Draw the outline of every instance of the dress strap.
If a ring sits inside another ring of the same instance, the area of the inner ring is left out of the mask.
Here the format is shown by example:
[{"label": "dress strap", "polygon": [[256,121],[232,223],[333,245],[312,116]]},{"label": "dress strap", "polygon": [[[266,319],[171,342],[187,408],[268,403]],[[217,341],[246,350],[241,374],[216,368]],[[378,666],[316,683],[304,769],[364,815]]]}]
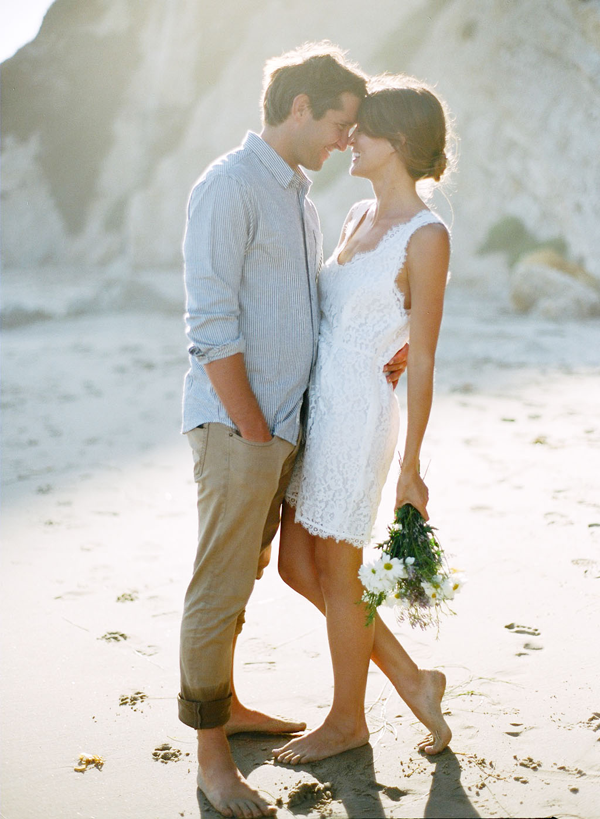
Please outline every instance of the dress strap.
[{"label": "dress strap", "polygon": [[447,230],[447,227],[441,218],[433,212],[427,209],[423,209],[414,216],[413,218],[408,224],[409,229],[408,234],[409,238],[419,228],[429,224],[442,224]]}]

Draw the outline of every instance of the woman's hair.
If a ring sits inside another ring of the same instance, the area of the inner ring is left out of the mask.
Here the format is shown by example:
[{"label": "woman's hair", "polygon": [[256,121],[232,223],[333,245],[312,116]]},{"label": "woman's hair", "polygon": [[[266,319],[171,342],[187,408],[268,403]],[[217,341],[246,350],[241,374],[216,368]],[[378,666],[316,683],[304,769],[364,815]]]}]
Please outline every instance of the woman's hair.
[{"label": "woman's hair", "polygon": [[303,93],[308,96],[313,117],[318,120],[322,118],[329,109],[339,110],[342,106],[340,97],[343,92],[351,93],[361,100],[366,96],[367,80],[358,68],[347,60],[343,51],[326,40],[320,43],[307,43],[300,47],[279,57],[271,59],[265,64],[263,90],[263,116],[265,124],[275,126],[285,121],[290,114],[294,97]]},{"label": "woman's hair", "polygon": [[358,115],[358,128],[371,137],[387,139],[399,154],[410,176],[416,180],[431,178],[438,182],[448,167],[449,161],[446,151],[449,135],[450,119],[445,103],[437,97],[429,87],[412,77],[404,76],[381,75],[373,78],[369,84],[368,94],[361,104]]}]

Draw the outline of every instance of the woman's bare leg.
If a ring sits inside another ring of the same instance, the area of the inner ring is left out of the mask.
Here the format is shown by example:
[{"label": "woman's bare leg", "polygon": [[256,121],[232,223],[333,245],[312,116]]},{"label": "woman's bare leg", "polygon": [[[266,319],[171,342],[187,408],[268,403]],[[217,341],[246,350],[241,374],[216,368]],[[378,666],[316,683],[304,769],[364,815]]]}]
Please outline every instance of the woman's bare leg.
[{"label": "woman's bare leg", "polygon": [[[430,735],[419,746],[429,754],[439,753],[451,740],[451,731],[442,714],[441,703],[446,683],[445,675],[441,671],[419,669],[381,618],[376,616],[373,649],[371,658],[392,683],[401,697],[417,717],[430,730]],[[284,581],[325,614],[325,605],[315,558],[315,538],[294,520],[294,510],[284,503],[281,531],[279,558],[279,571]]]},{"label": "woman's bare leg", "polygon": [[317,537],[315,545],[315,559],[326,609],[327,627],[334,677],[334,694],[331,709],[322,726],[272,752],[279,762],[298,764],[322,759],[365,744],[370,738],[363,710],[369,661],[373,646],[374,626],[365,627],[365,607],[355,605],[362,595],[362,585],[357,575],[362,559],[362,551],[347,543]]}]

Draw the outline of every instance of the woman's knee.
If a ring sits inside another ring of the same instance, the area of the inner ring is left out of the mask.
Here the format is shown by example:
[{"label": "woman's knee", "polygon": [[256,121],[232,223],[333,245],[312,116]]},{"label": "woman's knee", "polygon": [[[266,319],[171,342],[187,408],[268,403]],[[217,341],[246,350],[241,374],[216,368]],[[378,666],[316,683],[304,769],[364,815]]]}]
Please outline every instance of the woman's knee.
[{"label": "woman's knee", "polygon": [[361,552],[350,544],[329,540],[320,540],[315,555],[320,584],[326,597],[339,596],[345,597],[350,593],[355,593],[357,589],[361,589],[358,573],[361,563]]}]

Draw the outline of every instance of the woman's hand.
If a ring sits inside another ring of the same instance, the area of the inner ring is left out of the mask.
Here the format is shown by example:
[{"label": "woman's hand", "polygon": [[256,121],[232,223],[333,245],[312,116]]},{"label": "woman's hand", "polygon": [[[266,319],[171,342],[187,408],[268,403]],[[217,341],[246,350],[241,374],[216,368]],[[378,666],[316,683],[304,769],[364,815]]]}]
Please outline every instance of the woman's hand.
[{"label": "woman's hand", "polygon": [[417,471],[410,472],[402,470],[397,485],[395,511],[406,504],[410,504],[418,510],[425,520],[429,519],[427,508],[429,493],[427,487]]},{"label": "woman's hand", "polygon": [[406,371],[409,347],[408,341],[390,360],[384,367],[383,371],[386,375],[386,379],[393,387],[395,389],[401,376]]}]

